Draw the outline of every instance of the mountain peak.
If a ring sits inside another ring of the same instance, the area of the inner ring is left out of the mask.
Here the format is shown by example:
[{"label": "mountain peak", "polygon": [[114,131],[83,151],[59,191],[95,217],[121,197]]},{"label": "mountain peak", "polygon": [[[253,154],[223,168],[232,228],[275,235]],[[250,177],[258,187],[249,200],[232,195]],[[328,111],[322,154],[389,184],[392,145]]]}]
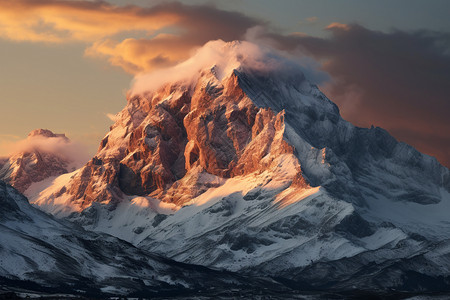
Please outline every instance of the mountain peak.
[{"label": "mountain peak", "polygon": [[66,134],[56,134],[51,131],[52,130],[44,129],[34,129],[36,130],[32,130],[28,135],[28,138],[42,137],[47,138],[61,138],[67,141],[69,141],[69,139],[64,135]]},{"label": "mountain peak", "polygon": [[26,139],[20,141],[16,144],[13,152],[7,159],[0,163],[0,179],[10,184],[19,191],[23,193],[33,184],[44,180],[50,177],[58,176],[78,167],[79,163],[76,158],[82,152],[81,149],[75,149],[74,144],[63,134],[57,134],[47,129],[35,129],[29,133]]},{"label": "mountain peak", "polygon": [[140,95],[158,90],[162,86],[168,83],[182,82],[189,86],[195,85],[199,78],[207,73],[212,74],[219,82],[225,78],[231,76],[234,71],[245,72],[271,73],[281,79],[294,78],[298,81],[302,81],[305,77],[302,71],[305,69],[299,61],[291,58],[284,54],[271,48],[244,41],[239,41],[225,42],[221,40],[217,40],[208,42],[202,47],[189,59],[173,67],[152,72],[147,74],[143,74],[136,77],[132,88],[130,92],[130,96]]}]

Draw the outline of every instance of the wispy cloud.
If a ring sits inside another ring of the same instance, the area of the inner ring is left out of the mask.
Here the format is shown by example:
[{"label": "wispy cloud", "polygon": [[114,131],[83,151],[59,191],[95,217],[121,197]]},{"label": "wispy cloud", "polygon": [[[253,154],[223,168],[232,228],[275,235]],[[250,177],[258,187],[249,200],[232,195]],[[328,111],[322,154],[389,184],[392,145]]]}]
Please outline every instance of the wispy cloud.
[{"label": "wispy cloud", "polygon": [[85,145],[81,143],[72,141],[63,136],[59,136],[57,135],[50,137],[39,135],[30,135],[24,139],[16,139],[3,142],[0,146],[10,155],[12,155],[23,152],[29,152],[38,151],[42,153],[49,153],[62,158],[78,167],[80,167],[89,160],[90,156]]},{"label": "wispy cloud", "polygon": [[299,24],[302,25],[314,25],[318,23],[319,22],[319,18],[317,16],[313,16],[311,17],[306,18],[303,20],[299,21]]},{"label": "wispy cloud", "polygon": [[106,113],[105,116],[109,119],[114,122],[116,122],[117,118],[117,115],[110,113]]},{"label": "wispy cloud", "polygon": [[215,65],[219,71],[215,74],[219,79],[227,75],[240,66],[248,70],[256,70],[260,72],[272,72],[280,76],[288,74],[301,79],[304,73],[310,73],[309,78],[313,77],[320,81],[322,79],[327,78],[327,74],[324,72],[311,73],[311,68],[317,68],[309,63],[309,61],[288,55],[288,54],[266,46],[259,45],[245,41],[227,43],[221,40],[207,42],[203,47],[199,48],[193,56],[187,60],[175,66],[159,70],[136,76],[134,82],[130,95],[144,93],[148,91],[157,89],[162,85],[168,82],[173,82],[182,81],[187,84],[196,82],[202,71],[206,68],[210,68]]}]

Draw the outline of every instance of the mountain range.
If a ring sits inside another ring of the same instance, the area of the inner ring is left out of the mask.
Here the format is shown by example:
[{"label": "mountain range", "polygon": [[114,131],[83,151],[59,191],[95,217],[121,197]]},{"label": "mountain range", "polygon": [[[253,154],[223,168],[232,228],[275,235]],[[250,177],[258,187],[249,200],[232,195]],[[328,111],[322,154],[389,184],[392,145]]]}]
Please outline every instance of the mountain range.
[{"label": "mountain range", "polygon": [[[96,155],[80,168],[74,170],[67,167],[69,163],[51,154],[45,155],[33,151],[14,155],[2,163],[0,177],[26,195],[34,208],[11,187],[2,183],[2,205],[11,208],[2,214],[1,233],[14,247],[0,249],[5,255],[0,262],[1,276],[45,284],[67,278],[69,283],[90,280],[97,273],[91,286],[101,290],[128,293],[139,289],[128,282],[140,277],[140,290],[179,285],[191,288],[211,275],[216,274],[209,284],[224,287],[229,279],[242,288],[243,277],[253,279],[250,288],[262,285],[255,278],[264,278],[275,287],[325,291],[365,290],[370,291],[441,292],[450,290],[450,172],[436,160],[393,138],[387,131],[377,127],[359,128],[341,118],[338,107],[307,79],[305,66],[277,52],[246,42],[230,42],[214,41],[207,44],[190,59],[169,71],[175,74],[159,84],[156,76],[138,78],[128,96],[125,108],[117,114],[115,124],[102,140]],[[62,137],[43,130],[34,132],[49,138]],[[46,255],[29,257],[29,248],[37,249]],[[22,259],[21,268],[8,268],[16,259]],[[129,278],[122,283],[116,277]]]}]

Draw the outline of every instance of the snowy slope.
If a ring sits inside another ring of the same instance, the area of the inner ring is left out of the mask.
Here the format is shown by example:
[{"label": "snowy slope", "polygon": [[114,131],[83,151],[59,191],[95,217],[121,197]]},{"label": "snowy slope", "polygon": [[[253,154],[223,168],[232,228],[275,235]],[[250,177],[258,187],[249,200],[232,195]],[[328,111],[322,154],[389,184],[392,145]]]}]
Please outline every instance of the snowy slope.
[{"label": "snowy slope", "polygon": [[[210,289],[211,287],[220,288],[231,286],[237,288],[257,288],[260,283],[231,274],[209,270],[198,266],[180,264],[142,251],[125,242],[110,236],[86,231],[67,221],[59,221],[31,206],[27,199],[10,186],[0,181],[0,284],[15,285],[26,279],[20,286],[30,290],[37,285],[53,291],[62,291],[66,293],[93,295],[99,295],[103,292],[114,294],[127,294],[135,292],[144,292],[148,295],[169,292]],[[266,284],[277,286],[276,284],[261,280]]]},{"label": "snowy slope", "polygon": [[[203,62],[193,71],[197,56],[175,68],[180,76],[162,86],[145,89],[145,77],[138,82],[124,110],[117,115],[117,122],[103,140],[95,158],[80,170],[42,185],[31,196],[32,202],[47,211],[76,222],[90,230],[105,232],[126,239],[141,248],[162,254],[180,261],[253,274],[267,274],[308,283],[316,287],[343,288],[448,289],[450,222],[450,172],[434,159],[395,139],[381,128],[358,128],[341,118],[338,108],[313,84],[306,79],[299,65],[280,55],[244,42],[225,43],[219,41],[208,44],[196,55],[202,57],[203,51],[215,50],[214,61]],[[182,72],[187,65],[191,72]]]}]

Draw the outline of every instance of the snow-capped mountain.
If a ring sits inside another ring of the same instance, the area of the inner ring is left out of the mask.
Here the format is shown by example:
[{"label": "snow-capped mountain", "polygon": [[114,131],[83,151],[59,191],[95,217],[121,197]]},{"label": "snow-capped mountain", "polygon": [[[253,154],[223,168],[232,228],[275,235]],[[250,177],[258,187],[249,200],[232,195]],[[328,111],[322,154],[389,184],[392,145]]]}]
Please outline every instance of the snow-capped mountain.
[{"label": "snow-capped mountain", "polygon": [[253,274],[264,274],[307,283],[317,288],[366,289],[388,288],[412,290],[449,288],[450,256],[450,172],[434,159],[395,139],[381,128],[359,128],[342,119],[336,106],[313,84],[306,79],[301,66],[279,54],[246,42],[225,43],[217,41],[209,43],[188,61],[170,70],[174,77],[160,86],[155,83],[163,74],[138,79],[125,108],[117,116],[117,121],[102,141],[96,157],[79,170],[60,176],[30,197],[34,204],[59,217],[67,217],[87,229],[109,233],[140,247],[180,261]]},{"label": "snow-capped mountain", "polygon": [[30,132],[27,138],[22,144],[17,151],[7,158],[0,162],[0,180],[7,182],[23,193],[35,182],[40,182],[50,177],[55,177],[73,170],[75,164],[73,160],[62,152],[57,150],[65,149],[70,143],[68,138],[63,134],[55,134],[49,130],[43,129],[37,129]]},{"label": "snow-capped mountain", "polygon": [[132,293],[144,293],[148,296],[154,294],[199,292],[205,290],[226,288],[251,289],[280,286],[279,284],[266,280],[253,280],[230,273],[210,270],[199,266],[182,264],[148,253],[112,236],[86,231],[72,223],[59,220],[31,206],[25,197],[12,187],[0,181],[0,286],[5,285],[29,290],[58,292],[79,294],[87,296],[125,295]]}]

